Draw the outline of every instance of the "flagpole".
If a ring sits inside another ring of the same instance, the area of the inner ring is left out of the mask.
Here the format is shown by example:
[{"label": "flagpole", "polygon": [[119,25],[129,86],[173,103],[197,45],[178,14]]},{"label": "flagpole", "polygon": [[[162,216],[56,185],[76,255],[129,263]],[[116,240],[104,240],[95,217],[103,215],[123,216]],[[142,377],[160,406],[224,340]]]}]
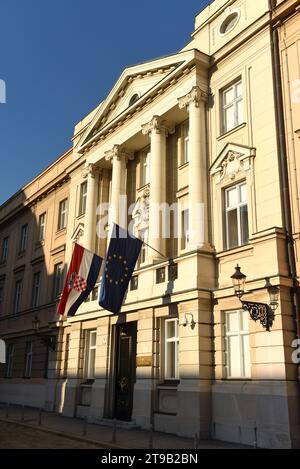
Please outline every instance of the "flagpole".
[{"label": "flagpole", "polygon": [[154,251],[158,253],[161,256],[168,260],[169,260],[169,256],[168,258],[167,256],[163,254],[159,251],[154,248],[147,243],[145,241],[141,240],[143,243],[144,244]]}]

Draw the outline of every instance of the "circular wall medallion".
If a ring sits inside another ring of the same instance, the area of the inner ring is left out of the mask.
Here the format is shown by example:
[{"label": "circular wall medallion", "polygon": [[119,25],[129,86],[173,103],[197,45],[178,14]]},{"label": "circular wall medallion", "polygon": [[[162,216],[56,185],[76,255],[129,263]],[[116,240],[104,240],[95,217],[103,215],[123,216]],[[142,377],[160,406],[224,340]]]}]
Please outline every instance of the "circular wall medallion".
[{"label": "circular wall medallion", "polygon": [[219,29],[219,33],[222,37],[232,31],[237,24],[240,18],[240,11],[238,10],[231,10],[231,11],[226,17],[221,24],[220,28]]}]

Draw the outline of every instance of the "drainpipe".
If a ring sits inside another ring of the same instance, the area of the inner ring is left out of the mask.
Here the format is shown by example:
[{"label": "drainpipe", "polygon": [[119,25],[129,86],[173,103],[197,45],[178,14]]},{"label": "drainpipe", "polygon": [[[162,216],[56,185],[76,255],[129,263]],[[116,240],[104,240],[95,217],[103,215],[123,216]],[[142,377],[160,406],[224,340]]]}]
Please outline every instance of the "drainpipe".
[{"label": "drainpipe", "polygon": [[300,306],[298,290],[298,283],[295,252],[294,247],[293,230],[291,213],[290,190],[289,186],[288,165],[285,127],[284,116],[284,107],[282,89],[282,84],[280,60],[280,56],[279,37],[277,29],[273,25],[273,13],[276,3],[274,0],[269,0],[269,8],[271,15],[270,33],[271,37],[272,59],[272,68],[275,87],[275,106],[277,137],[277,141],[279,164],[280,187],[282,196],[281,202],[282,206],[282,210],[283,226],[285,231],[286,241],[286,253],[289,270],[289,276],[292,280],[291,297],[295,327],[296,338],[299,339],[299,318]]}]

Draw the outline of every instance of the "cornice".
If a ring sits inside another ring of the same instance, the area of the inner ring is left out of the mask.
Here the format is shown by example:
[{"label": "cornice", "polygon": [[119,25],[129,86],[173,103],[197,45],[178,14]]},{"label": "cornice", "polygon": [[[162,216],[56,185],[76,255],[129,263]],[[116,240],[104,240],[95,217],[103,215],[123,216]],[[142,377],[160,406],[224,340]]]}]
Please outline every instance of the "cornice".
[{"label": "cornice", "polygon": [[93,147],[103,141],[117,129],[121,127],[160,97],[167,91],[175,86],[179,82],[191,73],[196,69],[196,63],[198,59],[195,55],[190,63],[184,67],[176,69],[174,74],[168,81],[160,82],[160,86],[154,89],[152,89],[144,96],[132,107],[131,107],[119,116],[116,117],[113,121],[108,123],[108,125],[99,131],[99,129],[95,130],[92,140],[83,145],[79,152],[85,155]]}]

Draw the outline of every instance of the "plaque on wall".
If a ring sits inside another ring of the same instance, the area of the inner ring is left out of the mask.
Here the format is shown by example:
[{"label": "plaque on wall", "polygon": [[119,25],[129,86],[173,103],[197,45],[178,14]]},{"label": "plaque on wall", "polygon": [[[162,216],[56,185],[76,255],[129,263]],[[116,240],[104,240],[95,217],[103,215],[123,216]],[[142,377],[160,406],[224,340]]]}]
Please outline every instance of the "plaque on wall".
[{"label": "plaque on wall", "polygon": [[148,356],[137,356],[136,361],[136,366],[152,366],[152,356],[150,355]]}]

